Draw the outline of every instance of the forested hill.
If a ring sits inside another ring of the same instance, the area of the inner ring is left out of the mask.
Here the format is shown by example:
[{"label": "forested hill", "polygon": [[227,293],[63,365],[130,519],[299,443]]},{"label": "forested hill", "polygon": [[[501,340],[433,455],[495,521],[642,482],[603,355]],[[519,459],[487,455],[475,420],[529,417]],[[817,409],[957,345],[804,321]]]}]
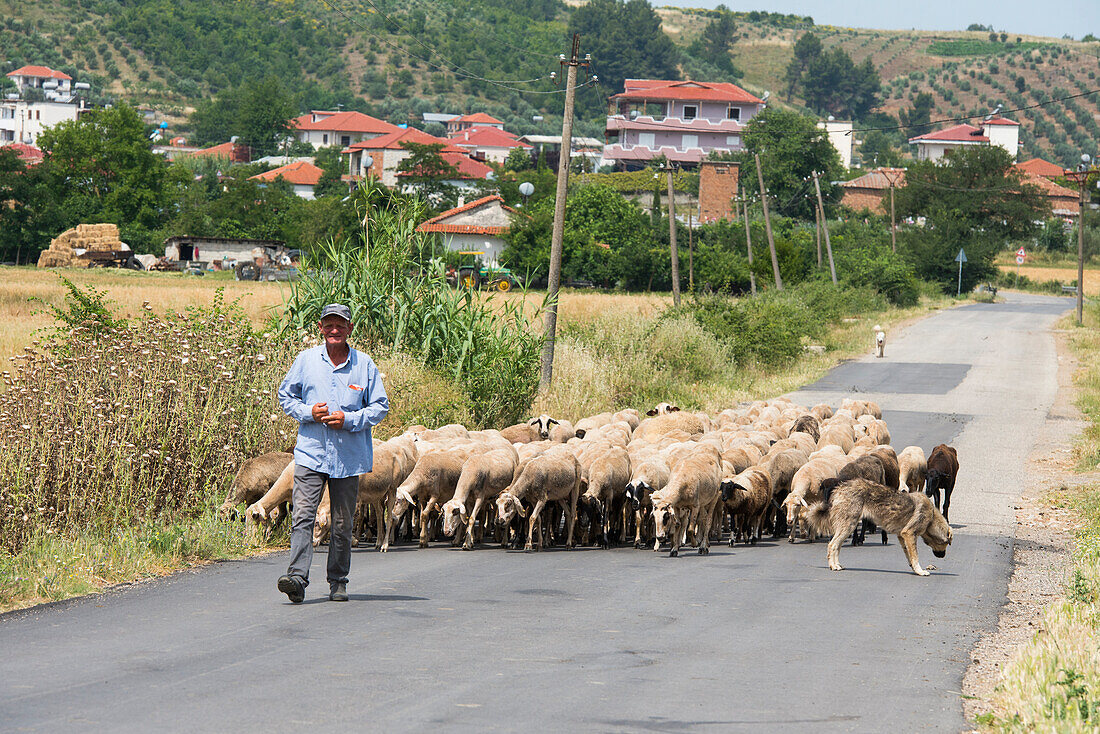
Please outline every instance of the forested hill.
[{"label": "forested hill", "polygon": [[[896,122],[984,115],[1000,103],[1007,110],[1098,89],[1100,43],[1009,35],[987,29],[953,33],[852,29],[815,25],[811,18],[769,13],[652,8],[642,0],[215,0],[0,0],[0,72],[26,64],[46,64],[92,84],[100,100],[123,99],[154,110],[181,131],[216,137],[222,130],[189,131],[187,117],[196,105],[272,80],[286,89],[298,109],[331,108],[359,109],[400,123],[420,118],[422,112],[488,111],[517,132],[552,132],[560,122],[561,79],[550,79],[575,30],[581,34],[581,52],[593,54],[591,71],[600,77],[579,91],[578,134],[600,134],[608,95],[620,90],[625,76],[675,77],[737,82],[759,95],[769,89],[773,100],[815,114],[833,113],[830,93],[854,86]],[[1026,153],[1068,163],[1100,135],[1098,95],[1087,94],[1069,102],[1043,106],[1018,114]],[[820,43],[821,67],[832,64],[833,82],[800,85],[789,76],[796,42],[809,31]],[[905,130],[875,142],[876,150],[905,149]],[[890,118],[862,111],[863,103],[855,105],[856,114],[881,127]]]}]

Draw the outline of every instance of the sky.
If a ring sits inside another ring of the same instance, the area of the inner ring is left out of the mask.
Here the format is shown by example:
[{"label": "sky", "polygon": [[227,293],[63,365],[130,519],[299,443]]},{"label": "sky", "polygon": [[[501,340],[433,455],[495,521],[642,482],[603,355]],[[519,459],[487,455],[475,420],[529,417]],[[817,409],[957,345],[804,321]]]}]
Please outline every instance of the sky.
[{"label": "sky", "polygon": [[1100,36],[1100,0],[1000,0],[989,4],[971,3],[960,0],[927,0],[902,2],[896,0],[724,0],[650,0],[655,7],[664,5],[713,8],[722,3],[734,11],[762,10],[812,16],[815,23],[851,27],[887,29],[962,30],[974,22],[1011,33],[1059,37],[1068,34],[1078,39],[1089,33]]}]

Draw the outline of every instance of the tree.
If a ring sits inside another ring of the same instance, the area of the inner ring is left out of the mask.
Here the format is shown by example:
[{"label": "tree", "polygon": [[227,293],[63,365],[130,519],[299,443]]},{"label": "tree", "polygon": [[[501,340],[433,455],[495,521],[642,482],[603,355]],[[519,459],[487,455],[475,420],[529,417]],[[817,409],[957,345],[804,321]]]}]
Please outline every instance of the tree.
[{"label": "tree", "polygon": [[922,161],[911,164],[906,173],[906,185],[895,192],[898,217],[925,217],[925,227],[906,230],[899,240],[899,250],[903,250],[921,277],[940,284],[946,292],[954,292],[958,270],[955,258],[960,248],[965,248],[968,261],[963,270],[963,291],[971,290],[977,283],[995,276],[994,255],[1005,243],[1033,236],[1038,228],[1036,224],[1050,214],[1050,205],[1038,187],[1024,182],[1021,172],[1013,164],[1014,158],[1000,146],[968,146],[955,150],[949,158],[938,161]]},{"label": "tree", "polygon": [[864,167],[877,166],[887,166],[891,167],[899,165],[901,161],[901,154],[891,143],[889,136],[880,130],[870,130],[864,136],[860,151],[861,162]]},{"label": "tree", "polygon": [[700,49],[706,56],[708,60],[730,75],[739,76],[738,71],[731,61],[730,52],[735,41],[737,29],[733,13],[723,5],[719,5],[713,13],[713,19],[706,27],[700,37],[699,42]]},{"label": "tree", "polygon": [[[574,9],[570,17],[569,33],[580,33],[583,51],[592,55],[602,86],[619,91],[627,77],[636,78],[678,79],[679,53],[671,40],[662,30],[659,16],[646,0],[593,0]],[[606,98],[590,87],[578,93],[578,104],[588,109],[605,106]]]},{"label": "tree", "polygon": [[277,77],[268,76],[261,83],[245,86],[241,92],[234,123],[234,132],[244,144],[250,146],[254,158],[273,154],[290,134],[289,122],[297,110],[294,99]]},{"label": "tree", "polygon": [[397,171],[407,183],[416,188],[425,199],[433,206],[438,206],[443,202],[452,199],[454,194],[453,187],[445,181],[456,179],[459,175],[458,169],[443,157],[442,150],[447,146],[443,143],[417,143],[410,141],[403,141],[399,144],[411,154],[397,165]]},{"label": "tree", "polygon": [[111,108],[93,110],[74,121],[66,121],[43,132],[37,142],[46,155],[38,166],[42,192],[37,202],[44,228],[56,234],[81,222],[105,222],[118,224],[123,239],[136,250],[150,252],[155,244],[150,234],[165,218],[170,192],[166,186],[166,167],[163,159],[151,152],[147,129],[140,115],[130,106],[121,104]]},{"label": "tree", "polygon": [[796,91],[801,88],[804,74],[811,60],[818,58],[822,52],[822,45],[820,40],[813,32],[805,32],[796,42],[793,48],[793,57],[787,68],[785,78],[788,86],[787,95],[788,102]]},{"label": "tree", "polygon": [[827,210],[834,193],[833,181],[839,179],[843,171],[839,154],[813,119],[791,111],[770,107],[749,122],[743,136],[746,152],[742,154],[742,184],[747,193],[759,193],[753,154],[760,154],[764,181],[772,206],[772,213],[813,220],[816,201],[811,176],[816,170],[820,175],[820,183]]},{"label": "tree", "polygon": [[342,181],[341,177],[345,171],[345,165],[341,155],[342,146],[336,146],[324,147],[316,151],[314,164],[324,170],[314,192],[316,197],[331,196],[347,196],[348,186]]},{"label": "tree", "polygon": [[833,48],[810,60],[803,75],[801,86],[806,104],[817,111],[851,119],[860,119],[878,104],[878,95],[881,89],[880,79],[869,57],[857,66],[842,48]]},{"label": "tree", "polygon": [[909,137],[914,137],[927,132],[931,118],[931,114],[933,107],[933,98],[930,92],[920,92],[914,100],[909,110],[900,110],[898,114],[900,122]]},{"label": "tree", "polygon": [[35,167],[27,167],[13,148],[4,145],[0,150],[0,261],[14,261],[20,264],[27,262],[34,254],[32,248],[36,241],[42,241],[33,230],[35,190],[37,177]]}]

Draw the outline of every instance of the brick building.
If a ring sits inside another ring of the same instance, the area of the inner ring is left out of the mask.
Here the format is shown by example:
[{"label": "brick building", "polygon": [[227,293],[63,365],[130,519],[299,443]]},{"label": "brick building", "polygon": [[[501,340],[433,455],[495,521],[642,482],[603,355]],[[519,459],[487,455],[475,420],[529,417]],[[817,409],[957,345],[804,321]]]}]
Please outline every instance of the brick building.
[{"label": "brick building", "polygon": [[700,161],[699,201],[700,221],[704,223],[720,220],[731,221],[737,219],[737,212],[733,201],[739,194],[739,164],[735,162],[715,161]]}]

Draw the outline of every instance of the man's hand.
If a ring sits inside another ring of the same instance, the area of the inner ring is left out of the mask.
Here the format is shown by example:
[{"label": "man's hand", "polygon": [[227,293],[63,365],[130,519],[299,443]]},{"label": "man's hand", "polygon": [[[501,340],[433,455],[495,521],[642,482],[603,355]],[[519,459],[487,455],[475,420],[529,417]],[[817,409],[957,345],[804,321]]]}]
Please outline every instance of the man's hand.
[{"label": "man's hand", "polygon": [[324,424],[329,427],[338,430],[342,429],[345,421],[345,414],[341,411],[335,411],[337,412],[329,413],[321,419]]},{"label": "man's hand", "polygon": [[313,405],[311,410],[313,422],[322,422],[325,418],[325,417],[330,415],[327,406],[327,402],[322,402]]}]

